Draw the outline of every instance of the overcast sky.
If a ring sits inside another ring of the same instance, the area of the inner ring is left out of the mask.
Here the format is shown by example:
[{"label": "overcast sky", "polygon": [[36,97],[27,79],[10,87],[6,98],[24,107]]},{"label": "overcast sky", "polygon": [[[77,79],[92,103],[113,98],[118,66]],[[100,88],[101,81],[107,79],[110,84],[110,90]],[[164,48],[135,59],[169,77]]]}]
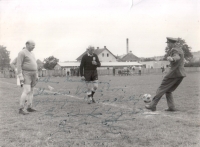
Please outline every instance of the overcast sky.
[{"label": "overcast sky", "polygon": [[11,60],[15,58],[20,50],[25,46],[25,42],[30,39],[34,40],[36,44],[34,51],[33,51],[37,59],[43,60],[43,59],[53,55],[61,61],[67,61],[76,60],[77,57],[84,52],[89,45],[96,47],[102,48],[105,46],[115,55],[121,55],[126,53],[126,38],[129,38],[129,48],[137,57],[148,57],[165,55],[166,37],[179,37],[185,40],[190,47],[192,47],[192,51],[200,51],[200,0],[31,0],[0,0],[0,45],[6,46],[10,53]]}]

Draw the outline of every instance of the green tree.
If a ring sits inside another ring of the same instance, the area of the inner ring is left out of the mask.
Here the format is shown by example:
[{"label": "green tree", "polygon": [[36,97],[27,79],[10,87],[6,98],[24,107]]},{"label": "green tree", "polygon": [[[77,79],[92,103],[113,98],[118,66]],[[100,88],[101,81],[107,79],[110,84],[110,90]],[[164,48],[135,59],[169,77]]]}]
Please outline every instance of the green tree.
[{"label": "green tree", "polygon": [[[176,46],[182,48],[183,52],[184,52],[184,56],[186,60],[190,60],[194,57],[193,56],[191,52],[191,50],[192,48],[188,46],[189,45],[185,42],[186,41],[180,38],[178,38],[178,43],[177,41]],[[168,56],[169,48],[167,47],[166,46],[165,51],[164,60],[166,60]]]},{"label": "green tree", "polygon": [[10,52],[7,50],[5,49],[7,48],[1,45],[0,46],[0,66],[1,70],[6,69],[4,68],[9,68],[10,66]]},{"label": "green tree", "polygon": [[43,64],[44,62],[44,68],[50,70],[54,69],[54,68],[59,61],[60,60],[54,57],[55,56],[51,56],[49,57],[44,59]]}]

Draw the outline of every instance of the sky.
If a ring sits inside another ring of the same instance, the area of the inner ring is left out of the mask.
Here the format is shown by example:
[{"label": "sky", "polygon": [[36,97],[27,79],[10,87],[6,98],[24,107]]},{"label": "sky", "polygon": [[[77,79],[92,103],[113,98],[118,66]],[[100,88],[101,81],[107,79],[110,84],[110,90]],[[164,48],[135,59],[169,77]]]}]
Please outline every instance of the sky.
[{"label": "sky", "polygon": [[34,51],[36,58],[42,61],[46,58],[52,55],[60,60],[60,62],[69,61],[75,61],[77,57],[83,53],[88,46],[92,46],[102,48],[105,46],[115,55],[121,55],[126,54],[126,39],[129,38],[129,50],[135,55],[139,57],[146,57],[163,56],[165,53],[166,41],[166,37],[183,38],[190,47],[191,47],[193,52],[200,51],[200,0],[114,0],[33,0],[0,0],[0,45],[5,46],[10,53],[11,61],[15,58],[20,50],[24,47],[27,40],[33,40],[36,44]]}]

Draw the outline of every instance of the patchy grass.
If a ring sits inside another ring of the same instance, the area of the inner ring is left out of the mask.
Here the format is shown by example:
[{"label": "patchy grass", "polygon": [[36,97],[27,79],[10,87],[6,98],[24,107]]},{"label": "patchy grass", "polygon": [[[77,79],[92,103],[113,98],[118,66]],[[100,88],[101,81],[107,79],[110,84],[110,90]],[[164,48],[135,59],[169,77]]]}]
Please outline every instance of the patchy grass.
[{"label": "patchy grass", "polygon": [[[174,98],[178,111],[173,113],[163,111],[168,106],[164,95],[158,104],[156,112],[150,112],[144,108],[145,104],[140,97],[145,93],[154,95],[162,79],[162,75],[125,76],[99,76],[100,81],[98,90],[95,95],[96,104],[88,105],[84,98],[86,89],[84,83],[80,81],[80,77],[71,77],[67,79],[66,77],[54,77],[47,79],[41,78],[35,89],[34,106],[38,111],[25,116],[18,114],[19,103],[19,99],[22,89],[16,86],[16,79],[0,79],[0,95],[1,99],[0,108],[0,130],[1,134],[0,139],[0,147],[69,147],[83,146],[90,147],[102,146],[113,147],[138,147],[142,146],[155,147],[196,147],[200,146],[200,139],[199,92],[200,79],[199,73],[189,73],[178,88],[174,93]],[[54,87],[49,91],[48,86]]]}]

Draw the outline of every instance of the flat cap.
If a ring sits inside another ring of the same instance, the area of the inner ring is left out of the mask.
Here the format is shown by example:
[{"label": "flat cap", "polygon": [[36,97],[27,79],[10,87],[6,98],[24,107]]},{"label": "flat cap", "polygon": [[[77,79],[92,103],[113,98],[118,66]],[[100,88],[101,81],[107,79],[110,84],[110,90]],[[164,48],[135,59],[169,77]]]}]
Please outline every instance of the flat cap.
[{"label": "flat cap", "polygon": [[173,43],[176,43],[178,40],[178,38],[165,37],[167,38],[167,42],[165,43],[171,43],[169,42]]}]

